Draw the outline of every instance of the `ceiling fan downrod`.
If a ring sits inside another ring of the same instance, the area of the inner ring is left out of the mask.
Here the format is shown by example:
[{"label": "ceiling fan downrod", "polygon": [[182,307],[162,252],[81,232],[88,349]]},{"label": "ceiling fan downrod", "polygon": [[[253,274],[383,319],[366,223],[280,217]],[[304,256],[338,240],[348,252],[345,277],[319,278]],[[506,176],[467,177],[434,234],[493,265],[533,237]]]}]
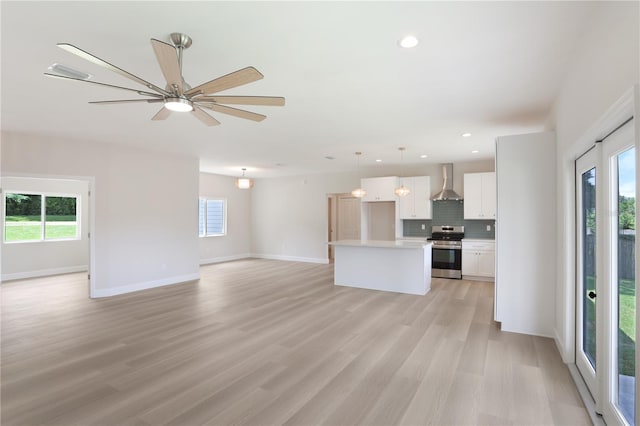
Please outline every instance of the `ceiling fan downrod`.
[{"label": "ceiling fan downrod", "polygon": [[178,50],[178,60],[180,72],[182,75],[182,66],[183,50],[189,48],[192,44],[192,39],[188,35],[181,33],[170,33],[170,39],[173,44]]}]

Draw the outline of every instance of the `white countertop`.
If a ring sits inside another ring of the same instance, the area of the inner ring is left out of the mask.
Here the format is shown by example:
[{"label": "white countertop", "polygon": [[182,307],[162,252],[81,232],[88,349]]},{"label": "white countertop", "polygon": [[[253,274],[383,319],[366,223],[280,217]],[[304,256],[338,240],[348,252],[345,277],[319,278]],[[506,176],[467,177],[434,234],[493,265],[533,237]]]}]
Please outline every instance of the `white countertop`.
[{"label": "white countertop", "polygon": [[432,244],[430,241],[422,240],[423,241],[415,240],[397,240],[393,241],[371,240],[338,240],[340,241],[329,242],[330,245],[337,246],[360,247],[381,248],[404,249],[421,249]]},{"label": "white countertop", "polygon": [[495,239],[489,238],[463,238],[462,242],[463,241],[472,242],[495,242]]}]

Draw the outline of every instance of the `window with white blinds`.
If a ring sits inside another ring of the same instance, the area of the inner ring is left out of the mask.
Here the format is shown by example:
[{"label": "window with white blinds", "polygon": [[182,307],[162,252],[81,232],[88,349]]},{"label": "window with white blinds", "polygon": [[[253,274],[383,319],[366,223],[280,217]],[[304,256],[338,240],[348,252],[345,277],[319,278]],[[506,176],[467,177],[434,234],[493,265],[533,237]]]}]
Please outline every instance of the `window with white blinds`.
[{"label": "window with white blinds", "polygon": [[199,237],[212,236],[226,235],[226,199],[215,199],[199,198]]}]

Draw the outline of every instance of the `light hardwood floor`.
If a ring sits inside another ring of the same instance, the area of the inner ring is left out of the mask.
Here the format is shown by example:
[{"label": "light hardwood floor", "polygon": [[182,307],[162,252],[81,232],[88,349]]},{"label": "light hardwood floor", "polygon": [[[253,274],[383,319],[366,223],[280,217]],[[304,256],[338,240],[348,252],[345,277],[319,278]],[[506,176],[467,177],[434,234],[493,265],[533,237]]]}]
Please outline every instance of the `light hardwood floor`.
[{"label": "light hardwood floor", "polygon": [[582,425],[591,424],[574,384],[551,339],[501,332],[492,321],[493,283],[433,279],[432,291],[423,297],[333,286],[333,266],[253,259],[201,267],[201,280],[106,299],[88,300],[86,275],[80,274],[2,283],[2,315],[1,412],[3,425],[195,425],[206,424],[369,425],[474,424]]}]

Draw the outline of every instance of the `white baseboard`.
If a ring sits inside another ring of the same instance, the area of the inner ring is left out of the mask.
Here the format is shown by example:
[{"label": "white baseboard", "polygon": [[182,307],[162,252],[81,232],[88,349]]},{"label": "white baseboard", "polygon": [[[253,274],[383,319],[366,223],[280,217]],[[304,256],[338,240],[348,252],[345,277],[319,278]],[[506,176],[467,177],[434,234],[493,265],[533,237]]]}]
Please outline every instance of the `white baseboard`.
[{"label": "white baseboard", "polygon": [[462,278],[464,280],[476,281],[487,282],[495,282],[495,278],[493,277],[474,276],[468,275],[463,275]]},{"label": "white baseboard", "polygon": [[250,258],[253,256],[249,253],[244,253],[246,254],[241,254],[228,256],[216,257],[214,258],[200,259],[200,265],[204,265],[208,264],[219,263],[230,261],[238,260],[243,259]]},{"label": "white baseboard", "polygon": [[278,255],[264,254],[257,254],[253,253],[250,257],[263,259],[276,260],[290,261],[311,263],[328,264],[329,260],[325,258],[314,258],[291,256]]},{"label": "white baseboard", "polygon": [[513,328],[509,328],[507,325],[505,328],[505,322],[501,322],[501,331],[523,334],[541,337],[550,338],[555,340],[553,333],[546,333],[533,330],[529,330]]},{"label": "white baseboard", "polygon": [[80,265],[78,266],[73,266],[47,269],[15,273],[6,274],[2,274],[1,279],[2,282],[14,280],[33,278],[73,273],[88,271],[88,265]]},{"label": "white baseboard", "polygon": [[198,280],[200,279],[200,274],[198,273],[171,277],[163,279],[138,283],[110,288],[102,289],[92,289],[90,296],[92,298],[97,298],[108,297],[128,293],[154,288],[191,281]]},{"label": "white baseboard", "polygon": [[557,329],[554,329],[554,338],[556,346],[559,352],[564,363],[567,364],[573,363],[576,361],[572,359],[569,359],[569,354],[564,345],[561,338],[560,337]]}]

